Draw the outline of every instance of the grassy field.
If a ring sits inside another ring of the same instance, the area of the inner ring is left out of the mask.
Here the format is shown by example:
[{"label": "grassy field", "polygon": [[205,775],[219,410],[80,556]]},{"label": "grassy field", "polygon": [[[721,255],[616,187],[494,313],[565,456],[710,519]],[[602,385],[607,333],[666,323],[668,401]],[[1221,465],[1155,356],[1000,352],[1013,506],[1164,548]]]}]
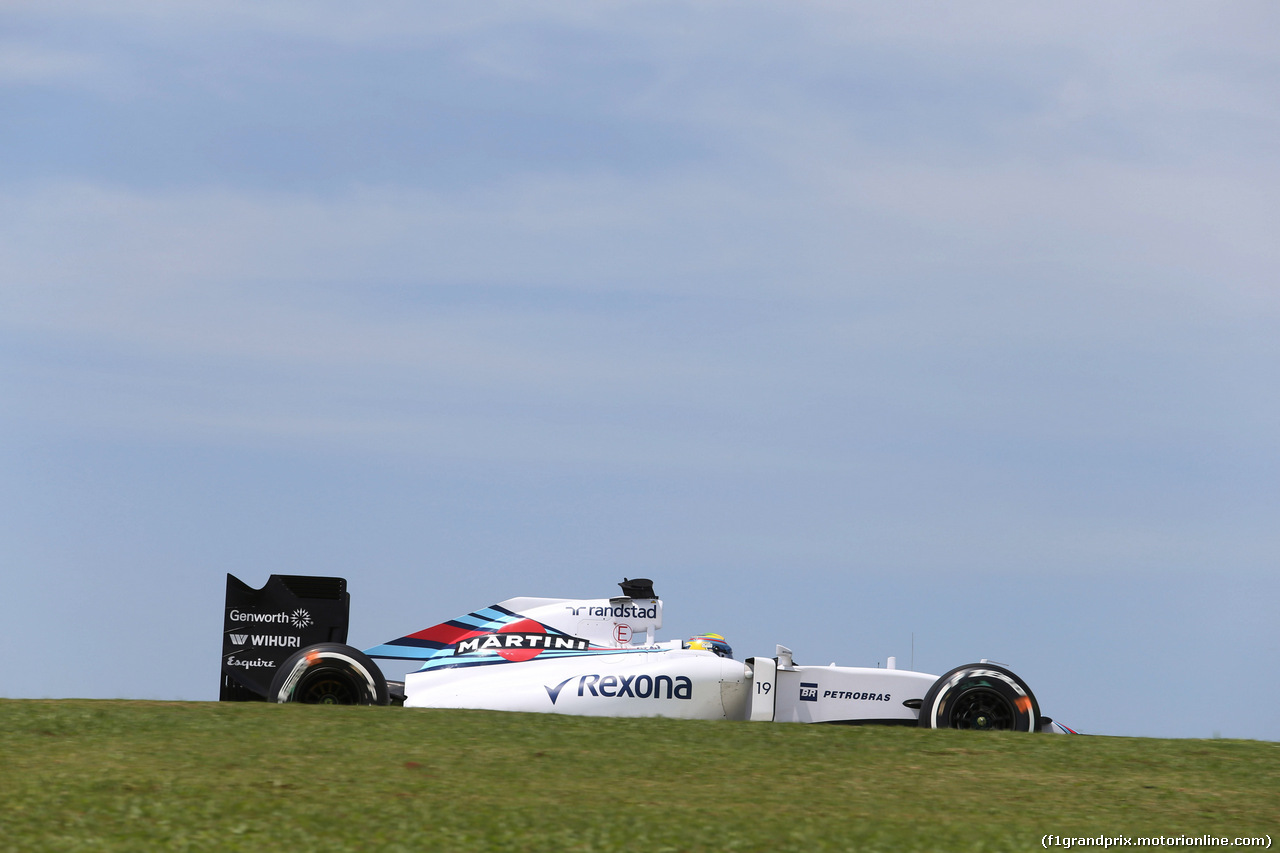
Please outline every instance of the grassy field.
[{"label": "grassy field", "polygon": [[1280,744],[1229,740],[1172,740],[994,734],[906,729],[612,719],[393,708],[77,700],[53,701],[0,700],[0,849],[25,851],[136,850],[642,851],[1041,850],[1041,836],[1275,835],[1280,826]]}]

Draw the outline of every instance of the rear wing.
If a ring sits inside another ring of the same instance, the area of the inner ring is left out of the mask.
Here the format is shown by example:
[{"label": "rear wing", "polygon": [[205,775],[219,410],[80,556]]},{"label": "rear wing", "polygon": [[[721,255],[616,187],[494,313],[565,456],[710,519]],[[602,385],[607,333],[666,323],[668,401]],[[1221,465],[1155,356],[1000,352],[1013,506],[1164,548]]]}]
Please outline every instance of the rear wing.
[{"label": "rear wing", "polygon": [[264,701],[276,670],[283,661],[301,648],[324,642],[345,643],[347,638],[350,598],[344,578],[286,575],[272,575],[261,589],[254,589],[228,573],[225,604],[220,692],[220,701]]}]

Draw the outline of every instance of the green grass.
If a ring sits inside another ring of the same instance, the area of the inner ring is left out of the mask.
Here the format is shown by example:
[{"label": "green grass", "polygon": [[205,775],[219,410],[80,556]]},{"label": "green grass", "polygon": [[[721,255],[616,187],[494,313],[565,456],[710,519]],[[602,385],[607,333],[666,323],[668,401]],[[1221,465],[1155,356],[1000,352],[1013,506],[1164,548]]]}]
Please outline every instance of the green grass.
[{"label": "green grass", "polygon": [[1280,744],[1229,740],[1174,740],[993,734],[889,728],[608,719],[471,711],[217,703],[0,700],[0,850],[182,850],[624,851],[1033,850],[1043,835],[1275,835],[1280,823]]}]

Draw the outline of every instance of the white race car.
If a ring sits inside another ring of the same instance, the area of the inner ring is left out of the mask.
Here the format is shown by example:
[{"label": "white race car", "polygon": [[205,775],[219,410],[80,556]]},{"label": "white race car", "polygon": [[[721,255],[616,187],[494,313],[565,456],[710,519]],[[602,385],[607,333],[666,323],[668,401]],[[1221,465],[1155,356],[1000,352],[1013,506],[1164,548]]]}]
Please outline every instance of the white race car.
[{"label": "white race car", "polygon": [[[778,645],[775,656],[736,660],[723,636],[706,635],[685,640],[658,641],[663,605],[648,579],[624,580],[621,596],[598,599],[514,598],[360,652],[339,642],[301,643],[275,667],[264,697],[267,701],[354,704],[402,704],[408,707],[461,708],[603,716],[906,725],[923,727],[1074,733],[1041,713],[1036,698],[1024,681],[1007,668],[987,661],[958,667],[941,676],[897,669],[891,657],[886,668],[798,665],[787,648]],[[401,682],[387,682],[373,658],[414,662],[420,666]],[[270,613],[261,616],[228,607],[245,620],[274,618]],[[232,660],[252,660],[233,650]],[[224,686],[228,667],[224,644]]]}]

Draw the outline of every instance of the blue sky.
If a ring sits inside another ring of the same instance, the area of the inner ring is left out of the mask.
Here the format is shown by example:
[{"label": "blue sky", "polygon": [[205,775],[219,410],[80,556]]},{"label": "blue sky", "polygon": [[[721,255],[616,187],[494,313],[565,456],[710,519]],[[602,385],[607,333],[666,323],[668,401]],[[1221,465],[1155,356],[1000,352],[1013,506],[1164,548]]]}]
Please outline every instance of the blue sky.
[{"label": "blue sky", "polygon": [[1047,713],[1083,730],[1103,734],[1280,739],[1280,579],[1280,242],[1280,65],[1272,44],[1280,13],[1273,4],[597,3],[219,3],[10,3],[0,17],[0,547],[4,697],[215,698],[225,572],[259,586],[271,572],[344,575],[353,594],[352,642],[367,647],[509,596],[609,596],[622,576],[651,576],[667,604],[665,637],[720,630],[743,656],[791,645],[799,661],[871,665],[892,655],[933,673],[986,656],[1025,675]]}]

